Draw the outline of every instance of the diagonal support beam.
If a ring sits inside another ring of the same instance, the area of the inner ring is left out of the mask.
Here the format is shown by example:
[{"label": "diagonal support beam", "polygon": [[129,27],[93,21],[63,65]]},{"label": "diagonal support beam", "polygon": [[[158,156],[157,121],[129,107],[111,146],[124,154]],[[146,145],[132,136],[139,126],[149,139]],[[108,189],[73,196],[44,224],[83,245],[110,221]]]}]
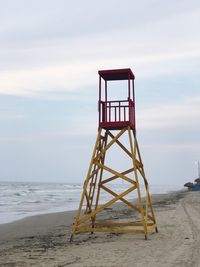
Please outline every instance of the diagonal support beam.
[{"label": "diagonal support beam", "polygon": [[107,202],[103,205],[92,212],[90,214],[86,215],[79,219],[77,224],[80,224],[86,221],[97,214],[99,212],[103,210],[114,203],[118,200],[131,192],[136,189],[136,186],[132,186],[132,187],[128,189],[122,193],[118,195],[111,200]]},{"label": "diagonal support beam", "polygon": [[[139,210],[137,207],[122,197],[121,196],[120,200],[129,206],[133,209],[137,211]],[[105,191],[109,193],[115,197],[119,195],[117,194],[110,189],[106,187],[103,185],[101,185],[101,188],[105,190]]]},{"label": "diagonal support beam", "polygon": [[[129,157],[132,158],[133,155],[131,153],[119,140],[116,140],[116,142]],[[136,164],[138,168],[142,168],[143,166],[142,162],[141,162],[136,159]],[[113,139],[116,137],[109,131],[108,130],[108,135]]]},{"label": "diagonal support beam", "polygon": [[95,160],[98,160],[111,146],[117,141],[115,140],[119,140],[118,139],[127,129],[128,128],[124,128],[112,139],[100,153],[96,156]]},{"label": "diagonal support beam", "polygon": [[[117,175],[115,175],[111,177],[102,181],[101,184],[104,184],[116,179],[120,177]],[[125,171],[120,173],[120,174],[125,175],[133,171],[134,169],[135,168],[130,168],[132,169],[129,169]]]},{"label": "diagonal support beam", "polygon": [[90,213],[91,211],[91,206],[89,197],[87,191],[85,191],[85,195],[87,203],[88,208],[89,208]]},{"label": "diagonal support beam", "polygon": [[93,171],[89,177],[89,179],[93,178],[94,175],[97,174],[100,168],[99,167]]},{"label": "diagonal support beam", "polygon": [[[130,207],[136,211],[140,213],[140,209],[138,208],[133,204],[128,201],[122,197],[121,199],[120,197],[120,200]],[[103,185],[101,185],[102,190],[103,189],[115,197],[119,195],[117,194],[108,188]],[[151,220],[153,220],[152,215],[151,217],[148,213],[144,214],[147,215],[145,216]],[[148,221],[147,218],[146,221]]]},{"label": "diagonal support beam", "polygon": [[116,176],[117,176],[125,180],[130,183],[135,185],[136,183],[136,182],[124,175],[120,173],[119,173],[116,171],[96,161],[95,160],[95,164],[99,166],[100,168],[104,169],[109,172],[115,175]]}]

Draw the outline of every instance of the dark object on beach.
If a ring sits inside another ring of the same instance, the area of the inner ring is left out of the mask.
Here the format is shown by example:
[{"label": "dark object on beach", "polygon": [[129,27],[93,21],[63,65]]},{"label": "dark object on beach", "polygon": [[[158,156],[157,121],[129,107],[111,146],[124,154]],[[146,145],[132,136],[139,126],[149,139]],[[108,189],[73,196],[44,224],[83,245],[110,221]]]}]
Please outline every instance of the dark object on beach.
[{"label": "dark object on beach", "polygon": [[198,179],[195,179],[195,181],[199,186],[200,184],[200,178],[196,178]]},{"label": "dark object on beach", "polygon": [[193,190],[191,191],[200,191],[200,184],[194,184],[191,189]]},{"label": "dark object on beach", "polygon": [[188,182],[184,184],[184,187],[188,187],[188,191],[189,190],[192,188],[194,184],[190,182]]},{"label": "dark object on beach", "polygon": [[188,191],[200,191],[200,179],[198,178],[194,181],[198,183],[194,184],[190,182],[189,182],[183,185],[186,187],[188,187]]}]

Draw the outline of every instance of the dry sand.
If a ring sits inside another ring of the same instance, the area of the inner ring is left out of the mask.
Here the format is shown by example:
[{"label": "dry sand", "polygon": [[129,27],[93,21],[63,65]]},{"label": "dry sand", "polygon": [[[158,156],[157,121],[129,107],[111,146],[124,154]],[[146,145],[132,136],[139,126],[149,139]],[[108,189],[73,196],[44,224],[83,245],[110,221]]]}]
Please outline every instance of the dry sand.
[{"label": "dry sand", "polygon": [[[65,266],[85,266],[90,267],[111,266],[115,267],[128,266],[133,266],[138,267],[143,266],[152,267],[185,266],[200,267],[200,192],[177,192],[172,194],[159,195],[153,197],[154,207],[159,229],[159,233],[153,233],[148,235],[148,240],[144,241],[144,236],[140,234],[92,234],[87,233],[76,235],[73,244],[69,243],[70,230],[75,212],[58,213],[36,216],[21,220],[10,224],[0,225],[0,266]],[[130,212],[121,205],[117,205],[112,213],[108,211],[103,214],[104,217],[116,216],[117,211],[121,218],[130,218]]]}]

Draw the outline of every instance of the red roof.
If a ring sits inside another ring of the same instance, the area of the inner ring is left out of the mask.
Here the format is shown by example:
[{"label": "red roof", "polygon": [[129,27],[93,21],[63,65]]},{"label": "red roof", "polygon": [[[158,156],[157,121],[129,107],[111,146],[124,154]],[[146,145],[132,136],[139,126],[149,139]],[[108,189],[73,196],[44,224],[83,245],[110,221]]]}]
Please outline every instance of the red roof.
[{"label": "red roof", "polygon": [[112,80],[128,80],[130,76],[130,79],[135,79],[135,77],[133,73],[130,68],[126,68],[128,69],[121,69],[105,70],[99,70],[98,73],[103,79],[107,81]]}]

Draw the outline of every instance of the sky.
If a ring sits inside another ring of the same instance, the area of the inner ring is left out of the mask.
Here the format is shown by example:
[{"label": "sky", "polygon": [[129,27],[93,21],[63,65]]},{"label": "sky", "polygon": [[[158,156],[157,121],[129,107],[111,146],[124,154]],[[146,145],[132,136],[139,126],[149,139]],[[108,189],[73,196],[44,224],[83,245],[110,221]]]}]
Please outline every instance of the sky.
[{"label": "sky", "polygon": [[[45,0],[26,1],[0,0],[0,163],[0,181],[78,182],[84,182],[97,132],[98,69],[131,68],[135,76],[137,134],[147,176],[150,184],[172,184],[182,186],[185,182],[192,181],[197,177],[197,166],[194,161],[200,160],[200,60],[200,2],[193,0],[189,1],[127,0],[122,1],[112,0],[91,1]],[[116,164],[124,160],[115,155]]]}]

